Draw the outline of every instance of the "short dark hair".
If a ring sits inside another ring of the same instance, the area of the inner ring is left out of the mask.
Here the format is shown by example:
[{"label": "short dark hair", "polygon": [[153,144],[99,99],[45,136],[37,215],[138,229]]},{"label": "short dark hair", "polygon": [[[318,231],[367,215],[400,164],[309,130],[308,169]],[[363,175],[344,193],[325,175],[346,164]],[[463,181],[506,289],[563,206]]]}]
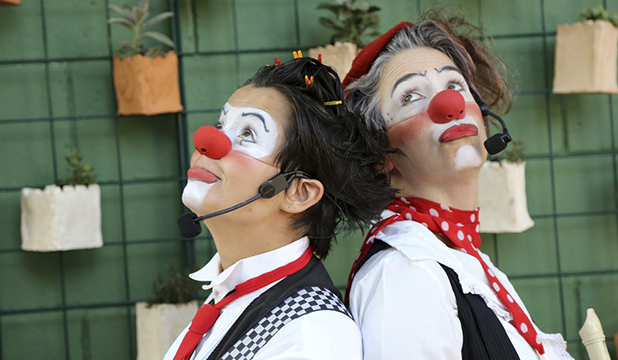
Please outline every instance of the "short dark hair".
[{"label": "short dark hair", "polygon": [[[319,202],[298,216],[294,224],[295,228],[303,230],[310,240],[314,253],[321,258],[326,258],[335,237],[335,232],[344,216],[351,225],[362,228],[365,223],[379,219],[381,211],[387,206],[395,191],[390,187],[388,176],[382,171],[388,150],[381,147],[360,118],[343,104],[324,105],[328,102],[344,100],[340,81],[335,70],[312,58],[299,58],[274,66],[265,66],[247,84],[275,89],[289,101],[291,110],[289,123],[285,131],[286,139],[285,145],[277,156],[276,161],[282,172],[299,170],[322,182],[326,193]],[[306,85],[305,76],[314,83]]]}]

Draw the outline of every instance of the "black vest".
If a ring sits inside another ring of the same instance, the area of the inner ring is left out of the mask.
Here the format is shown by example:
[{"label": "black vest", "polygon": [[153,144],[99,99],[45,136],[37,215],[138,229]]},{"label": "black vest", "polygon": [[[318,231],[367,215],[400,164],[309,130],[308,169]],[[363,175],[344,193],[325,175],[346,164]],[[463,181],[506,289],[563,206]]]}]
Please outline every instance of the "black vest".
[{"label": "black vest", "polygon": [[[461,324],[463,336],[462,360],[518,360],[520,359],[502,325],[492,310],[488,308],[485,302],[480,296],[473,294],[464,294],[458,276],[452,269],[440,263],[447,275],[456,299],[458,310],[458,316]],[[376,239],[368,254],[360,262],[356,272],[364,265],[369,258],[381,251],[390,247],[387,243]]]},{"label": "black vest", "polygon": [[351,316],[343,304],[340,293],[333,284],[321,261],[314,256],[304,268],[293,274],[288,276],[255,299],[251,303],[232,326],[208,358],[208,360],[225,359],[251,359],[276,333],[281,328],[290,321],[315,311],[328,310],[344,313],[351,318]]}]

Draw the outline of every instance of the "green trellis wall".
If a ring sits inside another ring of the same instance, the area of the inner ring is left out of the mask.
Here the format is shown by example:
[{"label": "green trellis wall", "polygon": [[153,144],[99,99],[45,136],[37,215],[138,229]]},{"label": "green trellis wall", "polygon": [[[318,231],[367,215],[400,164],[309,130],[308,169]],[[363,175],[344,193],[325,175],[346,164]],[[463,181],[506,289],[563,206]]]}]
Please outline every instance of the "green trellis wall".
[{"label": "green trellis wall", "polygon": [[[273,62],[273,58],[290,59],[292,51],[329,43],[330,33],[319,26],[317,0],[151,0],[152,11],[174,10],[176,16],[158,28],[176,40],[179,54],[182,98],[185,109],[182,113],[149,117],[117,117],[113,90],[111,53],[128,35],[126,28],[106,26],[108,0],[24,0],[21,7],[0,7],[0,265],[0,359],[135,359],[134,302],[149,298],[152,281],[172,263],[177,267],[205,263],[215,251],[207,234],[194,241],[183,241],[175,226],[176,217],[184,211],[180,198],[191,149],[190,136],[199,125],[212,124],[226,98],[262,65]],[[483,249],[513,281],[538,325],[547,332],[562,332],[568,340],[571,353],[578,359],[588,358],[577,334],[587,307],[594,307],[601,318],[610,348],[614,349],[613,334],[618,331],[618,244],[617,97],[613,95],[551,95],[556,25],[574,21],[582,8],[603,3],[613,12],[618,11],[618,2],[606,0],[466,0],[437,2],[458,5],[495,40],[490,45],[514,71],[519,95],[506,120],[515,138],[524,140],[527,159],[527,204],[536,226],[521,234],[484,235]],[[64,161],[69,145],[78,145],[86,159],[95,167],[102,190],[104,248],[48,254],[20,251],[20,188],[41,187],[67,175]],[[381,8],[381,32],[403,20],[413,20],[430,1],[416,0],[397,1],[373,0]],[[361,242],[360,234],[342,239],[326,264],[337,285],[343,288],[349,267]],[[124,1],[110,1],[118,5],[132,5]]]}]

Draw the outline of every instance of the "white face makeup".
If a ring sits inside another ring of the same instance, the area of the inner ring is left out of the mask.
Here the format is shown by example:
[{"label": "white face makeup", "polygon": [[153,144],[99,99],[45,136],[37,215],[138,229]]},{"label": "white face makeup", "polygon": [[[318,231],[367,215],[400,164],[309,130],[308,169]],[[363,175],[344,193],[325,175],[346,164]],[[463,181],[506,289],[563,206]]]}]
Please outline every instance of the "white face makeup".
[{"label": "white face makeup", "polygon": [[226,102],[222,109],[220,117],[216,127],[222,131],[229,137],[232,142],[232,151],[238,151],[256,159],[261,160],[272,155],[277,144],[276,140],[278,135],[277,126],[271,115],[264,111],[259,109],[247,107],[235,107]]},{"label": "white face makeup", "polygon": [[[218,159],[212,159],[195,151],[191,160],[191,167],[188,172],[189,179],[182,196],[183,203],[197,214],[202,215],[223,209],[244,201],[256,195],[260,185],[281,171],[275,164],[276,156],[285,144],[285,127],[288,121],[289,105],[285,97],[272,88],[260,88],[250,85],[237,90],[223,107],[216,127],[231,140],[231,152]],[[231,212],[229,216],[233,218],[260,206],[266,206],[269,202],[256,202],[246,208]]]},{"label": "white face makeup", "polygon": [[[429,179],[438,174],[446,174],[469,168],[479,167],[484,160],[485,153],[482,143],[486,138],[482,116],[466,81],[461,73],[450,58],[440,51],[429,48],[407,49],[398,54],[385,65],[379,86],[380,107],[392,146],[401,150],[406,156],[395,158],[395,166],[407,178],[422,178]],[[431,100],[439,93],[448,89],[458,91],[464,99],[466,114],[464,118],[442,123],[433,122],[427,112]]]}]

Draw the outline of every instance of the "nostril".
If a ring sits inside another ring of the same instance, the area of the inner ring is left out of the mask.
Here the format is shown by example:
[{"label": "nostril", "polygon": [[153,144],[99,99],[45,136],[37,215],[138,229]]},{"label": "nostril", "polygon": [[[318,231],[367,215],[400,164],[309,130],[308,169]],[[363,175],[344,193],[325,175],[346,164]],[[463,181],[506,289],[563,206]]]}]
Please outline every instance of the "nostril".
[{"label": "nostril", "polygon": [[212,159],[220,159],[230,152],[232,145],[230,139],[226,134],[212,126],[203,126],[194,133],[193,140],[196,150],[202,154]]},{"label": "nostril", "polygon": [[433,122],[441,124],[450,122],[455,119],[463,118],[463,114],[465,114],[465,101],[462,95],[457,90],[448,89],[440,92],[433,97],[430,102],[427,111],[429,116]]}]

